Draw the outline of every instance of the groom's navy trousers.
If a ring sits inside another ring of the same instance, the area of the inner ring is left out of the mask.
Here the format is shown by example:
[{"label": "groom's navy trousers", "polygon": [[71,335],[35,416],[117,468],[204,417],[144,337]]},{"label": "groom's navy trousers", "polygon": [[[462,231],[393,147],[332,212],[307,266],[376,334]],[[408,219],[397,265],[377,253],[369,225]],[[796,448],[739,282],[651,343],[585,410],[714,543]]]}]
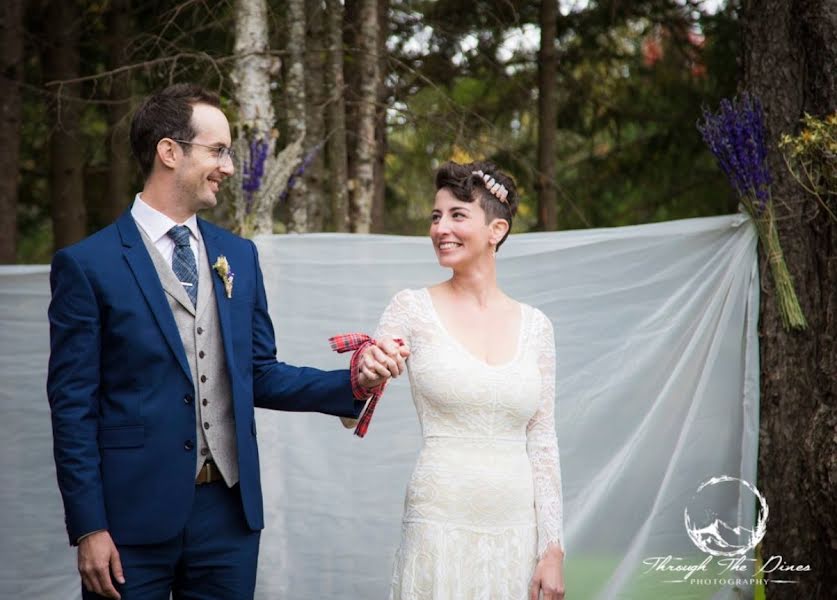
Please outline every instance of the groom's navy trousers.
[{"label": "groom's navy trousers", "polygon": [[[166,569],[171,580],[194,582],[209,575],[242,579],[236,570],[255,572],[259,530],[264,526],[254,407],[296,411],[313,411],[356,418],[363,404],[354,400],[348,371],[326,371],[277,363],[275,341],[255,245],[201,219],[197,219],[210,265],[224,255],[235,275],[232,296],[228,297],[220,276],[199,285],[213,285],[231,390],[240,483],[229,489],[222,482],[196,486],[196,416],[192,398],[195,388],[181,337],[157,272],[129,210],[112,225],[55,255],[51,273],[52,299],[49,310],[51,350],[47,388],[52,414],[54,454],[70,544],[76,544],[83,534],[108,529],[124,559],[129,586],[152,586]],[[217,548],[218,563],[180,569],[193,541],[196,548]],[[250,588],[231,594],[209,594],[214,598],[249,598]],[[124,600],[154,596],[124,594]]]},{"label": "groom's navy trousers", "polygon": [[[169,600],[170,596],[175,600],[201,600],[248,599],[253,597],[255,584],[260,532],[249,529],[244,517],[238,486],[228,489],[223,481],[197,486],[190,515],[182,531],[173,538],[156,544],[144,545],[120,545],[119,551],[126,578],[125,585],[114,584],[124,600]],[[98,600],[103,597],[84,590],[83,600]]]}]

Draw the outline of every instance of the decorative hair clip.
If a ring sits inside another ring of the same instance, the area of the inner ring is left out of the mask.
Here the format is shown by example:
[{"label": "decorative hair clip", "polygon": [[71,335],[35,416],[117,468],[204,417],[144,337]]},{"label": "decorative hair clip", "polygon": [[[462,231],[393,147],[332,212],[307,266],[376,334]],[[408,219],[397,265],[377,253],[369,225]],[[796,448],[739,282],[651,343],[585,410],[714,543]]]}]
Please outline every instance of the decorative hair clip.
[{"label": "decorative hair clip", "polygon": [[488,191],[497,198],[500,202],[508,204],[507,198],[508,196],[508,190],[501,184],[488,174],[485,174],[481,169],[476,171],[472,171],[472,174],[477,175],[482,178],[485,186]]}]

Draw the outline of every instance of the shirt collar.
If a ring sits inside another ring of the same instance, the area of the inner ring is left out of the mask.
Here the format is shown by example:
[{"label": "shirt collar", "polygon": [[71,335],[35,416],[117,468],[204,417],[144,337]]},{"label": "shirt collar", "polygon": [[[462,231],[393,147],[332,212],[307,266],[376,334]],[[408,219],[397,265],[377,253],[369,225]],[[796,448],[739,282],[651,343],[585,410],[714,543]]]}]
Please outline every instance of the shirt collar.
[{"label": "shirt collar", "polygon": [[143,201],[140,193],[137,193],[131,210],[132,217],[142,228],[155,245],[162,237],[167,235],[168,231],[173,227],[177,225],[184,225],[188,227],[192,235],[197,241],[201,240],[200,232],[197,221],[196,215],[193,215],[183,223],[177,223],[169,217],[152,207]]}]

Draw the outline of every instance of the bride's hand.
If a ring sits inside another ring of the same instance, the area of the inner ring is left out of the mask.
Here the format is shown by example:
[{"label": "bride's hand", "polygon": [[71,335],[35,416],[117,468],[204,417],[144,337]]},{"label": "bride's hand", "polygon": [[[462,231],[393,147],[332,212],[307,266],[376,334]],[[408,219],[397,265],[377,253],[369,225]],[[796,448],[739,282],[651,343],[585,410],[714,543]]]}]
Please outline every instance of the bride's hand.
[{"label": "bride's hand", "polygon": [[404,344],[400,344],[391,338],[385,337],[378,341],[377,345],[372,345],[366,348],[360,358],[359,365],[358,381],[361,386],[370,390],[379,386],[391,377],[397,377],[403,373],[406,367],[406,359],[409,355],[409,348]]},{"label": "bride's hand", "polygon": [[539,600],[539,593],[543,593],[542,600],[564,600],[565,596],[563,569],[563,552],[555,546],[550,546],[544,556],[537,564],[529,590],[529,600]]}]

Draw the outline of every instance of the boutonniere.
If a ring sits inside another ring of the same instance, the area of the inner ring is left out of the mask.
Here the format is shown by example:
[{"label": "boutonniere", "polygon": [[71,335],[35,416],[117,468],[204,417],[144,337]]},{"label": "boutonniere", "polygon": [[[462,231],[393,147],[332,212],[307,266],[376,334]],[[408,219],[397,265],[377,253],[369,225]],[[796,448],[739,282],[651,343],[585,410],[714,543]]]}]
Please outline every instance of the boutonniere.
[{"label": "boutonniere", "polygon": [[232,297],[232,293],[234,274],[231,270],[229,263],[224,255],[219,255],[212,267],[218,274],[220,276],[225,288],[226,295],[228,299]]}]

